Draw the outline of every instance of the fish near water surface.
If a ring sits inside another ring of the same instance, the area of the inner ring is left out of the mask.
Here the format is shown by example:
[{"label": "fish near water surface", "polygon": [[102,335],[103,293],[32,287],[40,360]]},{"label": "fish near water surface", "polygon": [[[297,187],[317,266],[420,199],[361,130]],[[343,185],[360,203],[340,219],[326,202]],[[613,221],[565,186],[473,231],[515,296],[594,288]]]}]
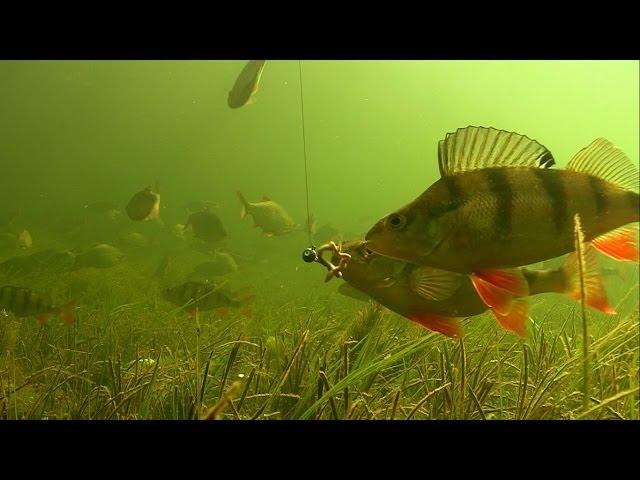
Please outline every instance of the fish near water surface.
[{"label": "fish near water surface", "polygon": [[[347,296],[358,298],[353,289],[364,293],[387,308],[424,327],[451,337],[461,337],[463,333],[459,318],[474,316],[485,312],[488,308],[479,296],[468,276],[424,266],[420,266],[378,255],[368,250],[365,241],[354,241],[343,245],[343,252],[350,254],[351,258],[341,273],[345,283],[340,286],[339,292]],[[521,269],[531,295],[546,293],[560,293],[575,299],[580,298],[578,265],[576,255],[570,254],[559,269],[546,270]],[[586,303],[592,307],[607,313],[614,313],[599,277],[596,253],[592,247],[585,251],[585,269]],[[493,309],[494,317],[502,327],[524,337],[529,311],[527,298],[518,298],[507,315],[500,315]],[[332,260],[337,263],[338,258]]]},{"label": "fish near water surface", "polygon": [[529,294],[525,278],[514,268],[561,256],[574,251],[574,215],[579,214],[586,240],[603,253],[618,260],[638,260],[637,227],[627,225],[639,221],[638,171],[629,159],[609,141],[599,138],[577,153],[563,170],[550,168],[554,162],[551,152],[537,142],[517,133],[482,127],[467,127],[449,135],[439,143],[439,162],[441,178],[415,200],[376,223],[367,234],[368,248],[381,255],[413,263],[470,275],[476,289],[486,303],[500,313],[508,313],[513,297]]},{"label": "fish near water surface", "polygon": [[228,107],[235,109],[254,102],[254,95],[257,93],[266,60],[250,60],[244,67],[236,79],[234,84],[228,95]]}]

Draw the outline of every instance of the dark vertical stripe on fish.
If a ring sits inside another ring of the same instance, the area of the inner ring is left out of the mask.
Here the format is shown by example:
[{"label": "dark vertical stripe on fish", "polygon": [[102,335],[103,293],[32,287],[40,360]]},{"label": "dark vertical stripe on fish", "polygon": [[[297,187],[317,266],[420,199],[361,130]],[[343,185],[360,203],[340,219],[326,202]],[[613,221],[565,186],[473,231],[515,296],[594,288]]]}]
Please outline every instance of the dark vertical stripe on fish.
[{"label": "dark vertical stripe on fish", "polygon": [[457,176],[453,175],[449,176],[442,177],[443,184],[444,184],[449,195],[449,200],[454,200],[459,198],[463,195],[460,187],[457,182]]},{"label": "dark vertical stripe on fish", "polygon": [[567,193],[563,178],[558,171],[542,169],[533,169],[534,173],[540,181],[542,187],[545,191],[550,199],[554,225],[557,233],[563,232],[567,227],[569,219],[567,200]]},{"label": "dark vertical stripe on fish", "polygon": [[24,314],[26,305],[27,305],[29,295],[29,291],[25,289],[19,289],[16,293],[16,305],[15,303],[16,310],[20,312],[20,314]]},{"label": "dark vertical stripe on fish", "polygon": [[513,210],[513,191],[506,175],[505,169],[497,168],[491,168],[485,170],[486,179],[494,196],[495,196],[497,204],[494,221],[494,225],[496,229],[497,238],[504,239],[508,237],[512,230]]},{"label": "dark vertical stripe on fish", "polygon": [[6,302],[8,309],[12,311],[12,313],[15,308],[16,302],[17,287],[8,287],[7,289],[6,298]]},{"label": "dark vertical stripe on fish", "polygon": [[589,180],[589,186],[593,197],[595,202],[597,215],[599,217],[605,214],[607,210],[608,204],[607,198],[603,189],[601,180],[593,176],[588,176]]},{"label": "dark vertical stripe on fish", "polygon": [[433,218],[438,217],[448,212],[456,209],[464,195],[464,191],[459,184],[457,176],[453,175],[451,176],[445,176],[441,178],[442,183],[444,187],[444,194],[438,201],[428,204],[429,216]]},{"label": "dark vertical stripe on fish", "polygon": [[13,287],[10,289],[9,300],[8,304],[9,303],[10,307],[14,313],[14,314],[17,313],[17,302],[19,295],[20,290],[17,288]]}]

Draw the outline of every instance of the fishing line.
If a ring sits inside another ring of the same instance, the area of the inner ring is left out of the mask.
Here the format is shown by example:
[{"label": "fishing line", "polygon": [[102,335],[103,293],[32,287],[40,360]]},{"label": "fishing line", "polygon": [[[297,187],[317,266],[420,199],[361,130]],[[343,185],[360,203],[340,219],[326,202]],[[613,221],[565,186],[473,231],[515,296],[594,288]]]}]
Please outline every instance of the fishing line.
[{"label": "fishing line", "polygon": [[307,229],[309,245],[312,245],[311,224],[310,215],[309,196],[308,173],[307,148],[305,129],[304,101],[303,98],[303,90],[302,73],[301,60],[298,61],[299,71],[299,78],[300,92],[301,108],[302,128],[303,146],[304,158],[305,180],[306,201],[307,221]]}]

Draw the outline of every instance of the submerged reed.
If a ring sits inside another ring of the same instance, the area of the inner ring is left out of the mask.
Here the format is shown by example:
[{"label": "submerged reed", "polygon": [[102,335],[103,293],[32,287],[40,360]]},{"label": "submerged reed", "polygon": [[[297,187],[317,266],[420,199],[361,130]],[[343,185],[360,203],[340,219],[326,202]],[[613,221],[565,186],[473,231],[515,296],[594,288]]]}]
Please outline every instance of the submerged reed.
[{"label": "submerged reed", "polygon": [[584,255],[584,234],[582,228],[579,214],[574,214],[574,234],[575,248],[577,256],[578,268],[580,284],[580,299],[582,323],[583,349],[583,408],[585,412],[589,407],[590,395],[589,348],[588,326],[587,322],[585,288],[584,279],[584,273],[586,266]]}]

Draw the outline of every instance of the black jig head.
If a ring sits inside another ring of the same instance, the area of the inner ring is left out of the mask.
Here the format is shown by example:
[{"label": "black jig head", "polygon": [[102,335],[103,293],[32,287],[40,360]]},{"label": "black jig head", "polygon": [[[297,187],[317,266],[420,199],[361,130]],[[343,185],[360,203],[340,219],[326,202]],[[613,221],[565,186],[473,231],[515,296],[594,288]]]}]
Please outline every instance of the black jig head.
[{"label": "black jig head", "polygon": [[319,260],[319,256],[315,246],[310,246],[303,251],[302,256],[303,261],[307,263],[317,262]]}]

